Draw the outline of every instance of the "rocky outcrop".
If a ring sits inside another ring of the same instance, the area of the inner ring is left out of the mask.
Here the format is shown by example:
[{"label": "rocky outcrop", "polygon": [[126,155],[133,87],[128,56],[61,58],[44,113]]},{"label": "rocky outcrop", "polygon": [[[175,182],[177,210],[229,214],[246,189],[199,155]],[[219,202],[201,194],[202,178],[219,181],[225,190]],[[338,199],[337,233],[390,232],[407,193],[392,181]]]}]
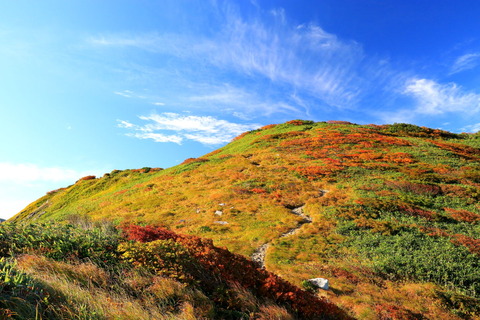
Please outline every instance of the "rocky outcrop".
[{"label": "rocky outcrop", "polygon": [[329,280],[324,278],[314,278],[312,279],[311,279],[306,280],[314,286],[314,287],[325,290],[329,290]]}]

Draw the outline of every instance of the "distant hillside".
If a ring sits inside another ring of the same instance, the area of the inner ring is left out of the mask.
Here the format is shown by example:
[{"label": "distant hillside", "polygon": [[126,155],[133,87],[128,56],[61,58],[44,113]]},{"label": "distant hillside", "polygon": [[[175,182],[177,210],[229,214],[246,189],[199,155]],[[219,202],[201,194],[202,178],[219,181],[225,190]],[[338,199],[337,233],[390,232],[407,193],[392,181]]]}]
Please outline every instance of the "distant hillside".
[{"label": "distant hillside", "polygon": [[480,312],[480,134],[458,134],[406,124],[379,125],[357,125],[340,121],[314,123],[310,121],[294,120],[283,124],[271,125],[242,134],[226,146],[199,158],[185,160],[183,164],[163,170],[159,169],[116,170],[99,178],[89,176],[68,187],[50,192],[30,205],[10,220],[17,223],[57,221],[75,222],[87,220],[156,225],[184,234],[189,234],[212,240],[215,245],[254,259],[255,263],[299,286],[305,279],[320,277],[329,279],[331,290],[317,292],[356,318],[371,319],[435,319],[480,318]]}]

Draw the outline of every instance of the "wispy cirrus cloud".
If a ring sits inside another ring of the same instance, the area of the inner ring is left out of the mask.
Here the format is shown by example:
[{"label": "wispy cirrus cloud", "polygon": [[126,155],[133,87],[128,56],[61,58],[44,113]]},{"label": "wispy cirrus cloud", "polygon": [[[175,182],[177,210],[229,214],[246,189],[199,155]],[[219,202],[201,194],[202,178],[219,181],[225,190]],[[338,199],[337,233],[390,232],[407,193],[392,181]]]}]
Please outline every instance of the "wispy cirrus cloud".
[{"label": "wispy cirrus cloud", "polygon": [[[110,34],[92,37],[88,40],[91,45],[101,48],[135,49],[156,55],[173,57],[168,64],[176,69],[174,76],[182,77],[182,74],[194,73],[199,82],[197,86],[201,88],[206,82],[212,86],[219,86],[225,82],[224,77],[225,73],[230,74],[229,81],[232,86],[244,90],[253,85],[255,92],[265,92],[258,95],[268,103],[258,103],[258,109],[265,107],[277,96],[291,95],[304,96],[320,100],[321,104],[339,108],[355,108],[363,95],[395,77],[384,60],[368,59],[361,45],[356,42],[340,39],[335,35],[326,31],[316,24],[312,23],[297,25],[291,24],[281,9],[271,11],[267,23],[260,17],[245,19],[231,7],[222,11],[221,26],[218,32],[212,34],[191,36],[187,34],[152,33],[144,34]],[[231,103],[232,91],[222,96],[218,95],[210,98],[227,103]],[[290,112],[294,113],[300,109],[290,101],[277,99],[281,108],[282,103],[291,105]],[[239,112],[246,105],[232,104]]]},{"label": "wispy cirrus cloud", "polygon": [[[294,101],[281,101],[275,100],[269,97],[263,97],[259,96],[258,92],[248,91],[244,89],[230,85],[224,85],[220,86],[209,86],[200,90],[201,94],[188,96],[184,99],[186,103],[193,104],[206,108],[214,106],[220,107],[223,109],[232,110],[233,115],[262,113],[264,115],[268,116],[272,114],[287,114],[291,113],[298,114],[303,112],[305,108],[300,106]],[[241,112],[235,111],[240,110]],[[249,118],[244,115],[244,117]]]},{"label": "wispy cirrus cloud", "polygon": [[465,92],[461,87],[454,83],[442,84],[432,80],[426,79],[410,79],[404,89],[403,93],[414,98],[417,105],[414,113],[430,115],[437,115],[452,112],[465,112],[471,114],[476,113],[480,111],[480,94],[469,92]]},{"label": "wispy cirrus cloud", "polygon": [[159,133],[149,132],[139,132],[135,133],[130,133],[126,135],[140,139],[146,140],[150,139],[156,142],[164,143],[173,142],[171,143],[181,144],[184,139],[182,136],[176,135],[168,135]]},{"label": "wispy cirrus cloud", "polygon": [[477,53],[471,53],[465,54],[457,58],[453,64],[450,71],[450,74],[453,74],[461,72],[467,70],[472,69],[480,65],[480,52],[475,52]]},{"label": "wispy cirrus cloud", "polygon": [[128,90],[123,90],[125,91],[117,91],[113,93],[115,94],[126,98],[130,98],[134,96],[132,91]]},{"label": "wispy cirrus cloud", "polygon": [[[310,22],[295,24],[288,20],[285,10],[277,9],[246,16],[241,14],[233,5],[222,3],[217,9],[216,31],[178,33],[157,32],[138,34],[106,34],[89,38],[90,44],[97,48],[131,51],[136,50],[168,62],[155,69],[150,73],[163,72],[159,97],[168,103],[165,110],[208,110],[213,113],[227,113],[245,121],[263,117],[280,122],[287,118],[302,117],[315,119],[341,115],[373,122],[380,120],[409,122],[420,121],[454,112],[473,114],[479,112],[479,95],[456,84],[430,80],[430,75],[422,75],[410,68],[415,65],[415,61],[394,61],[389,57],[372,55],[358,42],[342,38],[322,28],[319,24]],[[473,52],[459,57],[451,67],[451,74],[476,67],[480,62],[480,53]],[[161,135],[157,140],[166,140]]]},{"label": "wispy cirrus cloud", "polygon": [[475,133],[480,131],[480,123],[475,123],[477,124],[468,125],[462,128],[463,131],[466,132]]},{"label": "wispy cirrus cloud", "polygon": [[215,145],[228,142],[236,136],[246,131],[258,128],[260,124],[243,124],[235,123],[209,116],[182,115],[175,113],[163,113],[159,114],[152,114],[148,116],[140,116],[139,118],[147,123],[141,125],[133,124],[127,121],[119,120],[118,126],[122,128],[132,130],[126,135],[141,139],[150,139],[156,142],[171,142],[179,144],[186,140],[196,141],[206,145]]},{"label": "wispy cirrus cloud", "polygon": [[[399,91],[401,96],[413,99],[413,103],[407,102],[404,104],[412,107],[406,107],[395,110],[380,111],[376,113],[385,123],[404,122],[416,122],[420,119],[439,117],[443,117],[447,115],[451,117],[458,118],[467,116],[472,117],[476,117],[480,111],[480,94],[467,91],[463,88],[455,83],[442,83],[429,79],[415,77],[407,80],[403,85]],[[460,130],[466,131],[466,128],[456,128]]]}]

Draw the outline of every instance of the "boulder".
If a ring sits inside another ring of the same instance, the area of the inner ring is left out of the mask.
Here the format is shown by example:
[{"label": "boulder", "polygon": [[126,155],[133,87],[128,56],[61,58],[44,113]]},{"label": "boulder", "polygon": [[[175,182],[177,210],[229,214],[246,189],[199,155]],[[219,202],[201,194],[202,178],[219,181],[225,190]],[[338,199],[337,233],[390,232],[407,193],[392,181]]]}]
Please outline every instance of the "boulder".
[{"label": "boulder", "polygon": [[223,211],[217,210],[216,212],[215,210],[215,215],[220,216],[221,216],[223,215]]},{"label": "boulder", "polygon": [[329,280],[324,278],[315,278],[311,279],[306,280],[316,287],[320,289],[327,290],[329,290]]}]

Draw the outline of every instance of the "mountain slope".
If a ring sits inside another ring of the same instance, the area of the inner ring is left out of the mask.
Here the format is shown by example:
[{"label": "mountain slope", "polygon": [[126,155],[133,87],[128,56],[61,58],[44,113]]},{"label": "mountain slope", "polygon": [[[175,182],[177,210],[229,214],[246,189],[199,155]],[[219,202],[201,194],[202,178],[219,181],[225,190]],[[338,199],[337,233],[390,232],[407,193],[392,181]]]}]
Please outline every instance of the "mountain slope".
[{"label": "mountain slope", "polygon": [[115,171],[100,178],[86,177],[69,187],[51,192],[30,205],[10,220],[18,222],[77,221],[85,218],[161,225],[176,231],[212,239],[217,246],[225,246],[230,250],[248,257],[254,255],[259,264],[297,284],[308,278],[321,277],[330,279],[332,290],[320,293],[358,317],[414,318],[420,314],[427,318],[477,317],[480,311],[476,307],[480,293],[480,206],[480,136],[452,133],[405,124],[361,126],[342,122],[323,123],[295,120],[284,124],[269,126],[245,133],[226,146],[198,159],[188,159],[181,165],[164,170],[150,169]]}]

